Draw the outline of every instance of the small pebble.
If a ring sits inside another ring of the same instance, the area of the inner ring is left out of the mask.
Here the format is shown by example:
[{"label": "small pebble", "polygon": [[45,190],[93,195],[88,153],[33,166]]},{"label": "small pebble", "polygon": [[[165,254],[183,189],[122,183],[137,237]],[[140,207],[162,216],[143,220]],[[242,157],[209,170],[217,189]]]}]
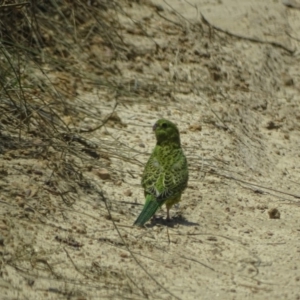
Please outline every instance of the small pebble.
[{"label": "small pebble", "polygon": [[132,196],[132,191],[129,189],[128,189],[124,191],[124,195],[127,196]]},{"label": "small pebble", "polygon": [[103,169],[99,169],[95,170],[95,174],[99,176],[100,178],[104,180],[112,178],[111,177],[109,171],[107,169],[101,168]]},{"label": "small pebble", "polygon": [[268,211],[268,212],[270,219],[280,219],[280,213],[277,208],[273,208]]},{"label": "small pebble", "polygon": [[199,124],[193,124],[189,126],[189,130],[194,132],[195,131],[201,131],[202,130],[202,126]]}]

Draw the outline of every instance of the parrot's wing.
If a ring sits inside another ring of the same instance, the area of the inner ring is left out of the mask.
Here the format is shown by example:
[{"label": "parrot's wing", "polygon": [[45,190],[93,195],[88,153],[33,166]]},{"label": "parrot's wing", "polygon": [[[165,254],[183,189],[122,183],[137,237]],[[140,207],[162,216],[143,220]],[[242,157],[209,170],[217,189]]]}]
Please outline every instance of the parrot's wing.
[{"label": "parrot's wing", "polygon": [[145,167],[142,179],[142,184],[145,190],[145,194],[154,196],[154,200],[155,199],[160,202],[164,202],[170,198],[179,194],[184,190],[187,184],[188,178],[188,170],[187,161],[185,156],[181,148],[172,151],[167,154],[169,155],[157,155],[161,153],[154,151]]}]

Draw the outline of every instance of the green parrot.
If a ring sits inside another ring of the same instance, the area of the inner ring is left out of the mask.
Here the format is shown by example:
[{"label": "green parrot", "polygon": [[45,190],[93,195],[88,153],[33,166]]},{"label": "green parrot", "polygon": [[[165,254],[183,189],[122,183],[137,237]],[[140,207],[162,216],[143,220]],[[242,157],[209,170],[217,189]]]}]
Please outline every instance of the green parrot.
[{"label": "green parrot", "polygon": [[156,212],[163,204],[166,204],[167,212],[167,220],[170,220],[169,209],[176,203],[180,201],[183,190],[187,187],[188,177],[188,167],[186,158],[181,147],[179,130],[174,123],[165,119],[159,119],[153,127],[153,131],[155,132],[157,143],[145,167],[142,177],[142,183],[146,200],[142,211],[134,223],[134,225],[143,226]]}]

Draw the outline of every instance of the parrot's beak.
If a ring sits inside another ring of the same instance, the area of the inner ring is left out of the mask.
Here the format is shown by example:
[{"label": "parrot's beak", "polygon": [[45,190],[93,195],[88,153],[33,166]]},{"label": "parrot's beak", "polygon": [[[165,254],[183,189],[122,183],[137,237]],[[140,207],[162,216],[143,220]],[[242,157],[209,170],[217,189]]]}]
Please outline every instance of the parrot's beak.
[{"label": "parrot's beak", "polygon": [[153,126],[153,131],[155,131],[157,127],[157,123],[156,122]]}]

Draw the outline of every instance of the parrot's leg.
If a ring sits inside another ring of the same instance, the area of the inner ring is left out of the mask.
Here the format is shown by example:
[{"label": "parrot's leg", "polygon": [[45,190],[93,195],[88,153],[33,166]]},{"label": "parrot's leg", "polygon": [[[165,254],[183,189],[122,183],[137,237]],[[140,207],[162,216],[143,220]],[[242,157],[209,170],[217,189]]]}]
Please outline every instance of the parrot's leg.
[{"label": "parrot's leg", "polygon": [[167,206],[167,221],[168,221],[172,220],[170,219],[170,215],[169,210],[170,212],[170,207]]}]

